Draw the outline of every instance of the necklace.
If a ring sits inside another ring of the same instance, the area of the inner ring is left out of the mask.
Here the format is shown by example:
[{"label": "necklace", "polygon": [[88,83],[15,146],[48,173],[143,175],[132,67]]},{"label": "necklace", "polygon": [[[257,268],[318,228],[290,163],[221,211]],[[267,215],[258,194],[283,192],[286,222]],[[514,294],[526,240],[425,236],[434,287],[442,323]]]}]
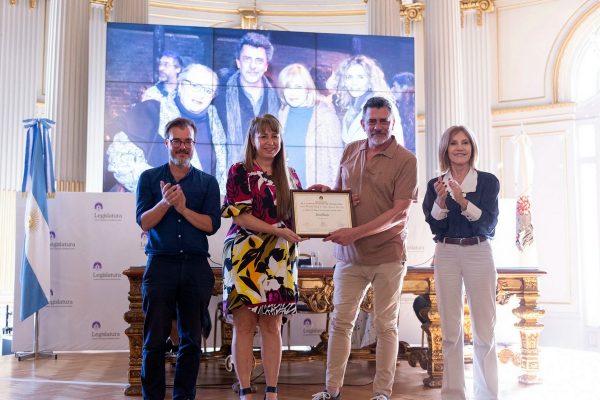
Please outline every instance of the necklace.
[{"label": "necklace", "polygon": [[263,166],[262,164],[258,162],[259,161],[255,159],[254,162],[259,166],[262,171],[268,175],[272,175],[272,166],[268,168]]}]

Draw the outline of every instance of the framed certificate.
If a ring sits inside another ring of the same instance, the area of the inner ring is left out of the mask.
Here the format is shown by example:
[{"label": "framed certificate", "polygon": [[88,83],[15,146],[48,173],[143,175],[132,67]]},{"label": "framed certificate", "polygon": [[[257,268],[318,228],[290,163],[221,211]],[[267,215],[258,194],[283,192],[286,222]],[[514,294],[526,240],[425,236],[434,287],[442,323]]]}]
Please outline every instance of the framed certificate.
[{"label": "framed certificate", "polygon": [[295,230],[298,235],[304,237],[326,237],[332,232],[340,228],[350,228],[354,226],[351,195],[351,191],[333,191],[325,192],[292,190],[292,212]]}]

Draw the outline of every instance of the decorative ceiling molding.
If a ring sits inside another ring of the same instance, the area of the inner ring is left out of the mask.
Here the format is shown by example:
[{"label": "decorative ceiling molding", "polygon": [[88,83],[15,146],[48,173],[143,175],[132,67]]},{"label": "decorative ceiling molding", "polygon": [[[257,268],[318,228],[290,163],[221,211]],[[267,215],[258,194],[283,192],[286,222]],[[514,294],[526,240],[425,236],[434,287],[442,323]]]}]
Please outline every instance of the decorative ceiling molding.
[{"label": "decorative ceiling molding", "polygon": [[461,27],[464,27],[464,12],[467,11],[473,10],[476,12],[477,20],[477,25],[482,27],[483,23],[483,12],[491,12],[495,11],[495,0],[460,0],[461,18]]},{"label": "decorative ceiling molding", "polygon": [[[366,10],[362,9],[356,9],[333,11],[312,10],[308,11],[281,11],[260,9],[260,16],[278,16],[301,17],[318,17],[341,16],[362,16],[366,14]],[[169,9],[184,11],[189,11],[222,14],[234,14],[239,15],[241,10],[252,10],[252,8],[240,8],[236,9],[232,8],[222,8],[201,6],[177,4],[163,1],[157,1],[151,0],[149,4],[151,7]],[[102,1],[100,0],[90,0],[93,1]]]},{"label": "decorative ceiling molding", "polygon": [[419,22],[423,20],[423,18],[425,7],[424,3],[418,2],[412,2],[405,4],[400,0],[396,0],[400,3],[400,16],[404,19],[405,35],[409,36],[410,34],[412,22]]}]

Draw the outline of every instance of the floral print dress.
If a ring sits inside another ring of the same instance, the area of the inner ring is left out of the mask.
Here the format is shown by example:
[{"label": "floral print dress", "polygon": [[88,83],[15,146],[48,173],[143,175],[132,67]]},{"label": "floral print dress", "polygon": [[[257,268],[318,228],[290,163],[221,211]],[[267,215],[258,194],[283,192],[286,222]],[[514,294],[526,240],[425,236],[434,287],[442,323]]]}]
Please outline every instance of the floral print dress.
[{"label": "floral print dress", "polygon": [[[258,314],[269,315],[286,315],[295,313],[298,297],[296,260],[297,256],[297,245],[275,235],[251,231],[233,223],[224,241],[223,272],[223,307],[225,314],[230,314],[232,310],[245,306]],[[281,221],[277,218],[276,199],[276,189],[271,176],[267,174],[255,163],[253,170],[247,171],[243,163],[235,163],[229,170],[222,213],[222,217],[233,217],[248,211],[255,217],[272,225],[280,227],[290,226],[289,221]],[[301,189],[301,184],[294,170],[290,169],[290,176],[294,183],[289,186]]]}]

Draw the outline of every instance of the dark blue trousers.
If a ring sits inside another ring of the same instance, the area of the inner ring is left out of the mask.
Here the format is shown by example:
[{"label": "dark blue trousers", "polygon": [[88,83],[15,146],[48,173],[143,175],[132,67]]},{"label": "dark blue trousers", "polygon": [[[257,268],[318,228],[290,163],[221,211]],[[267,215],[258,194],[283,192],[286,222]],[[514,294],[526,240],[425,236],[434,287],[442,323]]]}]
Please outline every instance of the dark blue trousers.
[{"label": "dark blue trousers", "polygon": [[169,334],[174,311],[176,309],[180,339],[179,351],[177,357],[173,391],[173,399],[195,399],[196,383],[200,360],[202,332],[210,329],[210,326],[204,326],[215,281],[214,275],[205,257],[197,255],[150,255],[148,259],[142,282],[143,311],[145,315],[143,353],[141,374],[143,398],[149,400],[164,399],[166,387],[165,376],[165,344]]}]

